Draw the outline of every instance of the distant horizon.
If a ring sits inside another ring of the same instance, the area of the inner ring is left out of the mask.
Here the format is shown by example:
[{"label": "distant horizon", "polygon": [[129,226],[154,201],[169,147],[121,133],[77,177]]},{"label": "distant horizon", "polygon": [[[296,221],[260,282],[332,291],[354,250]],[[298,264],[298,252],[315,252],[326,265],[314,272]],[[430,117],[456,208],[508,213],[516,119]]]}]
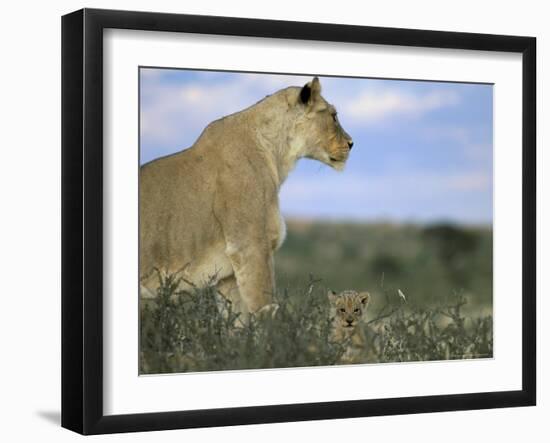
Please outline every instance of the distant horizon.
[{"label": "distant horizon", "polygon": [[434,219],[425,221],[410,219],[371,218],[364,218],[358,219],[349,218],[311,217],[311,218],[292,215],[288,215],[282,214],[286,224],[324,224],[357,225],[389,225],[398,227],[407,226],[425,227],[432,226],[445,225],[456,226],[462,228],[469,228],[492,229],[492,223],[476,222],[464,222],[448,219]]},{"label": "distant horizon", "polygon": [[[323,90],[322,95],[337,108],[342,127],[354,138],[354,146],[344,172],[337,172],[315,161],[300,160],[281,188],[280,197],[281,211],[286,219],[311,219],[317,221],[345,221],[357,223],[377,223],[380,219],[390,223],[426,225],[444,223],[475,226],[492,226],[493,220],[493,85],[482,84],[327,77],[319,76]],[[213,120],[249,107],[267,95],[288,86],[300,86],[310,80],[310,76],[259,74],[155,68],[140,68],[140,164],[180,151],[192,145],[206,126]]]}]

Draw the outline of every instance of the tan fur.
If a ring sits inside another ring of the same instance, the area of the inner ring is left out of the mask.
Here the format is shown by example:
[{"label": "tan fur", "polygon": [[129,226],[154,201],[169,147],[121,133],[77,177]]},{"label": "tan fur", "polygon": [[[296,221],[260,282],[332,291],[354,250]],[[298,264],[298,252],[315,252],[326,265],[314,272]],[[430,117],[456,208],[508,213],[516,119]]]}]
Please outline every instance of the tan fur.
[{"label": "tan fur", "polygon": [[340,343],[347,346],[346,351],[341,359],[341,363],[360,363],[367,352],[367,343],[362,326],[366,320],[366,313],[370,298],[369,292],[359,292],[351,290],[347,290],[340,293],[329,291],[328,296],[330,304],[330,314],[332,321],[332,325],[331,342]]},{"label": "tan fur", "polygon": [[[243,111],[227,116],[208,125],[191,148],[143,165],[140,172],[140,277],[143,296],[155,296],[157,281],[153,268],[169,273],[180,271],[188,286],[202,287],[208,284],[218,284],[218,289],[245,313],[257,311],[271,304],[274,287],[273,255],[284,239],[285,226],[279,210],[278,193],[281,185],[298,160],[304,157],[316,159],[339,170],[343,168],[349,154],[351,139],[338,122],[334,108],[320,96],[320,81],[316,78],[302,88],[290,87],[279,91]],[[301,98],[302,89],[309,94],[306,104]]]}]

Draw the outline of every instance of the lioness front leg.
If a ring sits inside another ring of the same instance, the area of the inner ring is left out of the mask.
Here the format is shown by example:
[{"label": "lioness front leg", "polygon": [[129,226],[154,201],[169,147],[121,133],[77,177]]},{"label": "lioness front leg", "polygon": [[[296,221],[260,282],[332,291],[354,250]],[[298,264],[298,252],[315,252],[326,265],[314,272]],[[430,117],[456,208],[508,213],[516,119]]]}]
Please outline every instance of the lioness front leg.
[{"label": "lioness front leg", "polygon": [[228,247],[227,254],[231,261],[233,268],[241,300],[247,313],[254,313],[271,304],[273,297],[274,286],[273,257],[271,252],[267,247],[263,248],[257,245],[250,247],[232,248]]},{"label": "lioness front leg", "polygon": [[225,252],[230,261],[236,280],[243,307],[243,315],[259,311],[272,303],[275,284],[273,258],[273,250],[270,239],[270,208],[277,205],[277,188],[273,181],[262,180],[260,167],[264,160],[252,146],[247,152],[247,159],[250,165],[257,165],[258,169],[254,167],[246,168],[241,172],[239,181],[234,180],[233,169],[239,166],[228,161],[227,168],[220,171],[217,184],[218,189],[214,203],[214,216],[218,220],[225,242]]},{"label": "lioness front leg", "polygon": [[[234,326],[243,326],[246,322],[247,312],[247,308],[243,306],[243,302],[240,294],[235,275],[232,275],[222,280],[217,283],[216,288],[218,293],[225,301],[225,303],[229,302],[231,312],[238,315]],[[228,309],[226,304],[220,304],[219,307],[224,318],[227,318]]]}]

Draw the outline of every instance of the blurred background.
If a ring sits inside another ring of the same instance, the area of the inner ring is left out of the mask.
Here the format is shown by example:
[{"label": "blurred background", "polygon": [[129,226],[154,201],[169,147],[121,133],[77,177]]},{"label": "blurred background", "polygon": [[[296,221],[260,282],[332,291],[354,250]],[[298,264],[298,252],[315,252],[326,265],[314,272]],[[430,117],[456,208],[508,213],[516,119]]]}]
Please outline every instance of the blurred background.
[{"label": "blurred background", "polygon": [[[280,197],[281,208],[287,224],[287,239],[275,257],[278,288],[306,286],[311,276],[333,290],[356,289],[372,291],[374,300],[401,290],[412,304],[430,305],[455,294],[467,295],[469,303],[466,309],[484,315],[492,312],[492,167],[493,85],[382,79],[320,77],[324,97],[337,108],[342,126],[353,137],[354,147],[344,172],[337,172],[315,161],[302,159],[282,187]],[[257,74],[140,68],[140,162],[144,163],[191,146],[209,122],[249,106],[281,88],[304,85],[312,76]]]}]

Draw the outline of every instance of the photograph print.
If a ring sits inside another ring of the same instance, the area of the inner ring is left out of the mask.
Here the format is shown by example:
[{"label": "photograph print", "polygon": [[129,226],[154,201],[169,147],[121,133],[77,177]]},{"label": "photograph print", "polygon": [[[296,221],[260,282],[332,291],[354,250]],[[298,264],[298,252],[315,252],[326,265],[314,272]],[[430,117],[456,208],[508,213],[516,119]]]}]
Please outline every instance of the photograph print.
[{"label": "photograph print", "polygon": [[493,84],[369,78],[195,70],[161,67],[139,67],[139,310],[139,373],[143,375],[190,372],[481,359],[493,358]]}]

